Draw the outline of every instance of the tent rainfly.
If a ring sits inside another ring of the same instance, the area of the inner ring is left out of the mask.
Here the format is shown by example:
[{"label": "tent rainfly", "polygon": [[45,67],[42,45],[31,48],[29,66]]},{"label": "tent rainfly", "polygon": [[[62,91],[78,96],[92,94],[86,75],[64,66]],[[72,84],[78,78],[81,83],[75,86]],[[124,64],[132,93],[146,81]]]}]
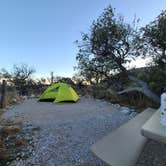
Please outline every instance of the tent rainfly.
[{"label": "tent rainfly", "polygon": [[56,83],[54,84],[53,84],[45,90],[41,96],[39,97],[39,101],[42,101],[53,100],[55,104],[56,103],[64,101],[72,101],[76,102],[79,98],[79,97],[75,91],[72,87],[64,83]]}]

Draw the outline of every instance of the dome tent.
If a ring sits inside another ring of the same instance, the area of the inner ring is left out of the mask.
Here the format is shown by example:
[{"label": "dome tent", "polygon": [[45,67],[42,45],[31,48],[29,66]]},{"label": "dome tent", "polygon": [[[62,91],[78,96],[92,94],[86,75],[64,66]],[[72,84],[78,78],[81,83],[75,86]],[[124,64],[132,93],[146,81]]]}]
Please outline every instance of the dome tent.
[{"label": "dome tent", "polygon": [[75,91],[72,87],[64,83],[56,83],[54,84],[53,84],[44,91],[43,94],[39,97],[39,101],[52,100],[53,100],[55,104],[56,103],[64,101],[72,101],[76,102],[79,98],[79,97]]}]

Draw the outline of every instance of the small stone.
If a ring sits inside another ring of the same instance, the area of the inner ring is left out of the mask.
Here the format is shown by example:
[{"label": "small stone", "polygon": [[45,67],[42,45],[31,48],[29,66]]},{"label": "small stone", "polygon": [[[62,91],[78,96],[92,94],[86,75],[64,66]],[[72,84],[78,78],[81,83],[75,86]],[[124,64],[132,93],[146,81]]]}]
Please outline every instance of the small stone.
[{"label": "small stone", "polygon": [[123,110],[119,111],[123,113],[126,114],[130,114],[130,110],[125,109]]},{"label": "small stone", "polygon": [[123,106],[119,109],[124,110],[131,110],[127,107]]},{"label": "small stone", "polygon": [[135,117],[138,113],[136,112],[131,112],[130,115],[131,117]]},{"label": "small stone", "polygon": [[120,108],[120,105],[118,104],[114,104],[115,107]]},{"label": "small stone", "polygon": [[18,162],[20,158],[18,157],[16,159]]}]

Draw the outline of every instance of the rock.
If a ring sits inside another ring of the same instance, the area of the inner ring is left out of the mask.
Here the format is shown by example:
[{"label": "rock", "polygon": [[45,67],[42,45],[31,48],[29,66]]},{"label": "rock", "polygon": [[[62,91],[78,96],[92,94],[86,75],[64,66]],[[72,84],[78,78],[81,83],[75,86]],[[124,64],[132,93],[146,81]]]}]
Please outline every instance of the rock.
[{"label": "rock", "polygon": [[121,110],[130,110],[128,107],[123,106],[122,105]]},{"label": "rock", "polygon": [[131,118],[132,117],[134,117],[139,113],[134,111],[130,113]]},{"label": "rock", "polygon": [[120,112],[121,112],[125,114],[130,114],[131,112],[131,110],[127,107],[122,107],[120,108]]},{"label": "rock", "polygon": [[118,104],[114,104],[114,107],[119,108],[120,108],[120,105]]},{"label": "rock", "polygon": [[15,98],[13,98],[12,102],[15,103],[17,103],[17,99]]},{"label": "rock", "polygon": [[123,113],[126,114],[130,114],[130,110],[125,109],[123,110],[119,111]]}]

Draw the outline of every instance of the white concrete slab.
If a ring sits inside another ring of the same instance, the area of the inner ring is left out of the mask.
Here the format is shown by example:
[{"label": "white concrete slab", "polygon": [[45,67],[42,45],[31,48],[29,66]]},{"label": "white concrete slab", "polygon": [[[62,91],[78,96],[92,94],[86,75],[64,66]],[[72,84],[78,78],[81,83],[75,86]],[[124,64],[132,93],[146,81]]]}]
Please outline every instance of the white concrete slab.
[{"label": "white concrete slab", "polygon": [[144,124],[141,131],[142,135],[150,139],[152,139],[159,142],[166,143],[166,127],[162,126],[160,123],[160,110],[157,110],[155,114]]},{"label": "white concrete slab", "polygon": [[101,159],[111,166],[134,166],[145,144],[147,140],[146,138],[141,135],[140,131],[142,127],[142,126],[151,116],[154,112],[154,110],[149,108],[143,112],[138,115],[127,123],[120,127],[116,130],[93,145],[92,145],[91,149],[94,154]]}]

